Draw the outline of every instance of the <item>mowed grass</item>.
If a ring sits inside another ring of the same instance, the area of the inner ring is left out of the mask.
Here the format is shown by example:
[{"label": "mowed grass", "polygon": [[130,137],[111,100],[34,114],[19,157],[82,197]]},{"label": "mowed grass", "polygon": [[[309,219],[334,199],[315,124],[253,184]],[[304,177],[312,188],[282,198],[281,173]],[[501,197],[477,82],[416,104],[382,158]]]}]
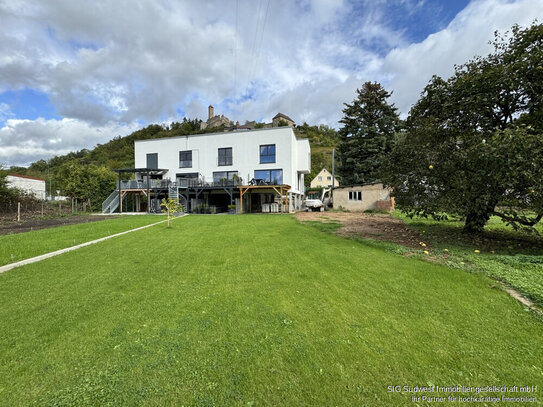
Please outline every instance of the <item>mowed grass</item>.
[{"label": "mowed grass", "polygon": [[542,385],[543,322],[502,291],[491,287],[492,281],[485,277],[396,255],[302,225],[290,216],[241,215],[237,216],[190,216],[174,220],[170,230],[163,224],[21,268],[0,275],[0,405],[85,405],[304,406],[388,406],[413,405],[411,395],[388,392],[389,385],[438,386]]},{"label": "mowed grass", "polygon": [[528,233],[514,230],[505,224],[497,217],[491,218],[482,235],[467,235],[462,232],[463,223],[455,218],[440,222],[429,219],[415,218],[411,219],[398,212],[394,215],[404,220],[408,226],[416,230],[431,247],[430,252],[432,259],[456,268],[461,268],[471,272],[481,272],[506,284],[515,289],[535,303],[539,307],[543,309],[543,223],[539,223],[536,227],[537,233]]},{"label": "mowed grass", "polygon": [[103,237],[160,221],[166,216],[146,215],[132,216],[122,216],[110,219],[63,226],[21,233],[0,236],[0,266],[72,246]]}]

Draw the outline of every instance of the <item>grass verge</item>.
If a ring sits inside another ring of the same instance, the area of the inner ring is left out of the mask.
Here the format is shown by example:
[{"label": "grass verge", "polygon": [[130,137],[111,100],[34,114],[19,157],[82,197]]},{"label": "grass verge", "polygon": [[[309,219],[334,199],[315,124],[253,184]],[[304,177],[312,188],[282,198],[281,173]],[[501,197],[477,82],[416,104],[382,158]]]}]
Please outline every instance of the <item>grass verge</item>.
[{"label": "grass verge", "polygon": [[79,224],[62,226],[22,233],[0,236],[0,266],[72,246],[124,231],[156,222],[165,219],[165,216],[145,215],[139,216],[122,216],[110,219]]},{"label": "grass verge", "polygon": [[[415,229],[431,247],[429,256],[431,260],[453,267],[462,269],[472,272],[481,272],[504,283],[518,291],[531,300],[539,307],[543,307],[543,237],[536,234],[513,230],[496,217],[491,218],[484,233],[479,235],[467,235],[462,232],[463,223],[455,218],[442,222],[435,221],[431,219],[409,218],[396,211],[395,216],[404,220],[409,227]],[[543,225],[539,224],[537,228],[539,232],[543,232]]]}]

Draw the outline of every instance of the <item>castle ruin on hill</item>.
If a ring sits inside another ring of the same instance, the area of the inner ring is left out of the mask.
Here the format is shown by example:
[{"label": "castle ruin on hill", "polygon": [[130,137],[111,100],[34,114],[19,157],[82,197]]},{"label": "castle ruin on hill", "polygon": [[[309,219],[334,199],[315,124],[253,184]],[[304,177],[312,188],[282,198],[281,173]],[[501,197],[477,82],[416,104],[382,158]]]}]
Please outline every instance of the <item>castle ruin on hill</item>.
[{"label": "castle ruin on hill", "polygon": [[251,130],[257,128],[268,128],[286,126],[295,127],[295,122],[289,117],[281,113],[277,113],[273,118],[271,123],[258,123],[255,121],[247,121],[242,125],[238,122],[235,123],[223,115],[214,115],[214,108],[211,104],[208,108],[208,120],[204,122],[203,120],[200,125],[200,129],[223,127],[225,131],[242,130],[242,129]]}]

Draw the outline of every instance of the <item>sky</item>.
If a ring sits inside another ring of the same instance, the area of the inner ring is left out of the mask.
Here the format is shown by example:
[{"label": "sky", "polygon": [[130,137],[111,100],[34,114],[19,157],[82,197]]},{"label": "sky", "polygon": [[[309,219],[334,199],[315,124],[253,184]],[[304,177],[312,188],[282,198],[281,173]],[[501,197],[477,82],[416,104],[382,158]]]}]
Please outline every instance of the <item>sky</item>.
[{"label": "sky", "polygon": [[351,103],[364,81],[378,81],[392,94],[391,99],[402,116],[406,116],[432,75],[451,76],[455,65],[491,51],[489,43],[495,30],[505,32],[514,24],[529,26],[534,20],[543,21],[543,0],[193,0],[0,0],[0,166],[26,166],[33,162],[104,143],[117,136],[124,136],[151,123],[168,123],[186,118],[207,120],[207,106],[213,104],[216,114],[223,114],[234,121],[258,120],[268,122],[278,112],[288,115],[297,123],[322,124],[338,128],[344,103]]}]

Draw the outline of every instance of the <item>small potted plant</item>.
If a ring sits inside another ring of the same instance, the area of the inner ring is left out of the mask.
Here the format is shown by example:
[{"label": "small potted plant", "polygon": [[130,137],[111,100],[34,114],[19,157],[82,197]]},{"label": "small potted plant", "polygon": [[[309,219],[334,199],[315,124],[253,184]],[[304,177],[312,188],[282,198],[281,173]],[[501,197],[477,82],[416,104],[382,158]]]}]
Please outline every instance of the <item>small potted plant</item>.
[{"label": "small potted plant", "polygon": [[228,206],[228,213],[231,214],[235,214],[236,212],[236,205],[231,204],[229,205]]}]

